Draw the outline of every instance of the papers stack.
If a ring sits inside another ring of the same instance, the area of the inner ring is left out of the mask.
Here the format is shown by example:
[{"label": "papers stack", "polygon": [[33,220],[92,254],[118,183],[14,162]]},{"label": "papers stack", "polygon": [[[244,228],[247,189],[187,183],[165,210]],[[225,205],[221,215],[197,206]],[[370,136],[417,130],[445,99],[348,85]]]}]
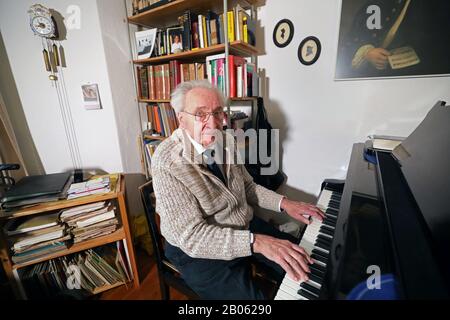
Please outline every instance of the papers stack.
[{"label": "papers stack", "polygon": [[43,257],[49,254],[66,249],[67,246],[65,241],[71,239],[66,233],[65,226],[58,222],[58,212],[30,217],[25,217],[11,220],[4,226],[4,231],[8,238],[8,242],[10,246],[12,254],[12,259],[14,263],[21,263],[26,262]]},{"label": "papers stack", "polygon": [[[122,284],[131,280],[129,276],[129,270],[120,261],[127,261],[126,257],[118,244],[109,244],[72,255],[61,257],[47,261],[25,268],[21,277],[22,283],[28,294],[31,299],[37,298],[42,299],[56,296],[58,293],[76,288],[81,288],[73,294],[78,294],[84,298],[91,294],[95,294],[99,292]],[[80,277],[73,277],[73,270],[78,270]]]},{"label": "papers stack", "polygon": [[115,207],[108,202],[103,201],[72,208],[61,212],[60,217],[60,221],[67,224],[69,228],[69,231],[72,236],[74,243],[77,243],[86,240],[109,234],[116,230],[119,222],[115,215]]},{"label": "papers stack", "polygon": [[106,193],[110,192],[110,176],[104,176],[98,178],[86,181],[87,182],[73,183],[68,190],[68,195],[67,199],[73,199],[94,194],[99,194]]}]

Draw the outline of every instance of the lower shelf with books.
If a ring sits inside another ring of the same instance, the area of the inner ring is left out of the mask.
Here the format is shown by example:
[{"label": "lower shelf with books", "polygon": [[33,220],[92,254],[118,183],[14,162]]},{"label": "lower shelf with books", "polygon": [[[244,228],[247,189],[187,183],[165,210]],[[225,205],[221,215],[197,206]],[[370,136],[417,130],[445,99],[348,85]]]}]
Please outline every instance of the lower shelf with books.
[{"label": "lower shelf with books", "polygon": [[24,298],[33,299],[67,298],[80,299],[84,299],[118,286],[130,283],[133,279],[131,269],[128,261],[123,242],[120,240],[115,242],[67,255],[48,260],[22,268],[15,273],[20,284],[20,289]]}]

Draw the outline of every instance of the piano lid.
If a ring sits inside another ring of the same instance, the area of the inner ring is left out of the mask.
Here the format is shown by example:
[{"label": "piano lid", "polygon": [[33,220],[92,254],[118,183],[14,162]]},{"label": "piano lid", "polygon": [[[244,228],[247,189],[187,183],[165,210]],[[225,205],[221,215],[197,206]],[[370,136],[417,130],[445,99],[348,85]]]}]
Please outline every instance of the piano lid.
[{"label": "piano lid", "polygon": [[427,225],[445,266],[450,267],[450,255],[447,250],[450,246],[450,130],[450,106],[446,106],[445,102],[439,101],[429,112],[422,122],[393,152],[394,157],[398,160],[403,174]]}]

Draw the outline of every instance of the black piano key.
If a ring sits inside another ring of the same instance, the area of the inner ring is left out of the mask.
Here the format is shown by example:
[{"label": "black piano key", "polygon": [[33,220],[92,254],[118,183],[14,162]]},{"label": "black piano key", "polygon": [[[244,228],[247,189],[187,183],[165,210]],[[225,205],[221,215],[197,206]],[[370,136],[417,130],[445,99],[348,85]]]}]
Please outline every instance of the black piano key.
[{"label": "black piano key", "polygon": [[314,268],[320,271],[324,274],[325,274],[326,270],[326,268],[316,263],[312,263],[314,264],[309,265],[310,269]]},{"label": "black piano key", "polygon": [[316,246],[328,251],[330,250],[330,246],[329,245],[324,243],[320,241],[318,241],[315,243],[315,247]]},{"label": "black piano key", "polygon": [[328,217],[326,218],[321,222],[324,224],[330,226],[334,228],[336,225],[336,221],[331,221],[333,220],[328,219]]},{"label": "black piano key", "polygon": [[325,276],[324,275],[326,271],[327,270],[323,267],[315,263],[314,264],[310,264],[309,267],[311,271],[311,274],[313,271],[317,271],[321,276]]},{"label": "black piano key", "polygon": [[324,235],[320,234],[318,235],[318,239],[320,239],[331,245],[332,240],[328,237]]},{"label": "black piano key", "polygon": [[340,206],[340,201],[335,201],[337,200],[330,199],[329,202],[329,204],[332,204],[338,207]]},{"label": "black piano key", "polygon": [[321,229],[325,229],[329,231],[334,233],[334,229],[326,225],[322,224],[321,227]]},{"label": "black piano key", "polygon": [[333,218],[337,220],[337,215],[333,213],[327,213],[326,212],[325,217],[329,217]]},{"label": "black piano key", "polygon": [[311,258],[315,260],[319,261],[325,264],[327,263],[327,258],[324,258],[323,256],[315,254],[311,254]]},{"label": "black piano key", "polygon": [[298,294],[310,300],[316,300],[317,298],[316,296],[310,293],[302,288],[298,291]]},{"label": "black piano key", "polygon": [[328,216],[325,218],[335,222],[337,221],[337,217],[329,216]]},{"label": "black piano key", "polygon": [[308,276],[310,280],[315,282],[321,285],[322,285],[323,281],[323,277],[310,273]]},{"label": "black piano key", "polygon": [[315,268],[311,268],[311,271],[309,275],[307,276],[311,277],[313,275],[322,279],[324,278],[325,274],[325,273]]},{"label": "black piano key", "polygon": [[318,296],[320,295],[320,290],[317,288],[306,282],[302,282],[304,283],[301,283],[300,287],[305,289],[314,294]]},{"label": "black piano key", "polygon": [[331,244],[331,243],[318,237],[317,236],[315,243],[316,244],[320,243],[324,245],[330,246]]},{"label": "black piano key", "polygon": [[328,254],[326,254],[326,253],[322,251],[317,249],[313,249],[312,252],[314,254],[319,255],[326,259],[328,258]]},{"label": "black piano key", "polygon": [[335,204],[331,202],[328,204],[329,209],[330,208],[334,208],[333,209],[339,210],[339,205]]},{"label": "black piano key", "polygon": [[325,225],[329,227],[333,227],[334,229],[335,225],[332,225],[334,224],[328,221],[325,221],[324,219],[323,224],[324,225]]},{"label": "black piano key", "polygon": [[335,215],[337,216],[339,213],[339,211],[332,208],[328,208],[325,212],[325,213]]},{"label": "black piano key", "polygon": [[336,201],[340,202],[341,198],[342,197],[335,194],[332,194],[331,197],[331,199]]},{"label": "black piano key", "polygon": [[324,226],[322,226],[319,231],[319,232],[327,234],[331,236],[333,236],[334,232],[329,230],[330,229],[324,228],[322,227]]}]

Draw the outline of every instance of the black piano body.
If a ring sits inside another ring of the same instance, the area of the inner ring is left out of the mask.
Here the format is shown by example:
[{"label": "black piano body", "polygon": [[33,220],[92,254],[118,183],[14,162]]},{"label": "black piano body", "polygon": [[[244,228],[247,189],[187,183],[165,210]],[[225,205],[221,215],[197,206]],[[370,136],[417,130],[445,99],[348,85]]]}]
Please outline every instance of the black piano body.
[{"label": "black piano body", "polygon": [[[438,101],[417,129],[392,152],[368,150],[364,143],[354,144],[345,182],[325,181],[321,187],[342,192],[338,218],[328,261],[327,269],[318,299],[358,299],[364,296],[364,291],[379,299],[449,299],[450,293],[450,107]],[[374,161],[366,161],[364,155],[371,151]],[[384,289],[384,280],[391,286],[387,293]],[[379,274],[382,282],[374,282]]]}]

